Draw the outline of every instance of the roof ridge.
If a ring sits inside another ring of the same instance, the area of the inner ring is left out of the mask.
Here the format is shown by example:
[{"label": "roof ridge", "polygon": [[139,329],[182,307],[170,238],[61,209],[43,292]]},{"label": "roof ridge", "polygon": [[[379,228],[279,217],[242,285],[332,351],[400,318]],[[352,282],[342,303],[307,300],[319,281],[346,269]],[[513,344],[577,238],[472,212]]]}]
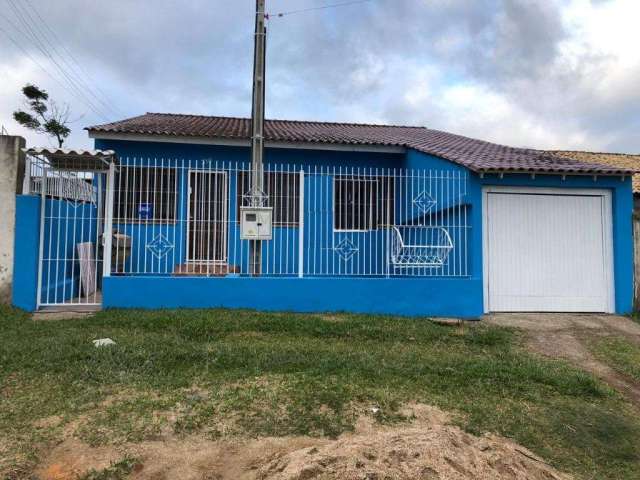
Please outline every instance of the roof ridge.
[{"label": "roof ridge", "polygon": [[[325,125],[358,126],[365,127],[394,128],[421,129],[429,129],[425,126],[409,125],[385,124],[368,123],[346,122],[329,121],[307,120],[298,120],[275,118],[268,118],[264,120],[270,122],[277,122],[302,124]],[[147,112],[144,114],[138,116],[151,115],[174,116],[189,117],[208,118],[213,119],[252,120],[248,117],[212,115],[157,112]]]}]

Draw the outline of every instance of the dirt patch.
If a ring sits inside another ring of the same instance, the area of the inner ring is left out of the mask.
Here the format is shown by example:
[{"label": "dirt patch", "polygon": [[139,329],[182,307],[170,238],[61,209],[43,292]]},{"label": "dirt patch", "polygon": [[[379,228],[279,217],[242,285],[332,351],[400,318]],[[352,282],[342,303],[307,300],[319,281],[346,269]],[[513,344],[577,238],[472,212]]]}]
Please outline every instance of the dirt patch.
[{"label": "dirt patch", "polygon": [[53,450],[44,466],[36,470],[36,478],[43,480],[74,480],[91,469],[100,470],[107,468],[112,463],[117,461],[123,456],[123,452],[111,447],[92,448],[76,439],[72,438],[65,441]]},{"label": "dirt patch", "polygon": [[96,311],[52,311],[51,312],[43,311],[37,312],[32,314],[32,319],[35,321],[50,321],[67,320],[86,319],[95,316]]},{"label": "dirt patch", "polygon": [[625,317],[610,315],[566,314],[522,314],[495,314],[487,316],[485,320],[488,324],[518,328],[525,332],[528,346],[531,351],[553,358],[561,358],[596,376],[627,397],[631,402],[640,408],[640,384],[632,379],[617,372],[596,358],[587,347],[588,342],[595,337],[614,335],[620,336],[640,345],[640,325]]},{"label": "dirt patch", "polygon": [[126,455],[135,457],[141,462],[130,478],[134,480],[159,480],[179,478],[183,480],[228,480],[381,479],[451,479],[470,480],[479,478],[549,480],[571,478],[554,470],[542,460],[524,448],[506,439],[493,435],[473,436],[448,423],[449,417],[437,408],[421,405],[410,405],[403,413],[414,419],[410,424],[398,426],[381,426],[368,416],[361,416],[354,433],[343,435],[336,440],[309,437],[263,438],[250,440],[230,439],[211,441],[195,436],[111,447],[91,448],[74,438],[68,439],[54,449],[36,474],[42,480],[70,480],[92,469],[102,470]]},{"label": "dirt patch", "polygon": [[59,415],[53,415],[36,420],[33,424],[34,428],[43,429],[54,428],[58,426],[62,423],[63,417]]}]

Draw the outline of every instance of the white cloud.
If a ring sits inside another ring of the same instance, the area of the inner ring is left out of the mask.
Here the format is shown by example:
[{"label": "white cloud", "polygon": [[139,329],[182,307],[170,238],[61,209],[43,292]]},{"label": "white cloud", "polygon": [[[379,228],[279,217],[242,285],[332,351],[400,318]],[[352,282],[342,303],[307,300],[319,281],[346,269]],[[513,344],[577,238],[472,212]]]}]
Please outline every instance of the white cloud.
[{"label": "white cloud", "polygon": [[[533,147],[640,151],[640,89],[636,86],[640,73],[640,30],[635,26],[640,15],[639,0],[512,0],[508,2],[455,0],[393,0],[394,9],[385,1],[366,3],[354,10],[347,8],[275,19],[271,22],[268,52],[267,112],[272,117],[421,125],[508,144]],[[250,111],[252,2],[214,2],[226,8],[209,8],[211,2],[164,0],[150,9],[148,4],[117,0],[100,4],[76,0],[33,1],[125,117],[156,110],[160,111],[222,115],[247,115]],[[92,145],[81,127],[103,121],[34,65],[0,33],[0,50],[7,53],[0,62],[0,121],[12,132],[24,134],[31,143],[47,144],[45,139],[17,127],[10,114],[21,102],[19,89],[29,81],[46,88],[57,101],[70,103],[74,115],[83,117],[74,124],[70,145],[85,147]],[[280,11],[313,5],[314,0],[281,0]]]}]

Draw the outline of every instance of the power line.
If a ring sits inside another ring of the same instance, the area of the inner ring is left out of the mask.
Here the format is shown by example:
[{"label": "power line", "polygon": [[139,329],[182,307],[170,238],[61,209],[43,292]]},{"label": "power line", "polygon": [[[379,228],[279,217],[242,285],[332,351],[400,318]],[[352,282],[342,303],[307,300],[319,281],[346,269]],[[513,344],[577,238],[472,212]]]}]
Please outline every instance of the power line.
[{"label": "power line", "polygon": [[[97,115],[107,121],[109,121],[109,117],[102,108],[97,106],[85,92],[83,87],[56,59],[48,49],[46,43],[46,38],[43,40],[40,35],[44,36],[35,26],[35,23],[29,12],[23,13],[12,0],[8,0],[18,20],[24,29],[23,31],[10,21],[7,17],[3,16],[8,23],[17,31],[33,43],[42,54],[51,61],[53,65],[58,71],[63,79],[75,93],[75,96],[88,106]],[[29,20],[34,24],[33,28]]]},{"label": "power line", "polygon": [[77,94],[66,85],[59,79],[55,76],[37,60],[18,42],[13,38],[10,33],[1,27],[0,28],[0,32],[4,33],[11,42],[30,60],[43,71],[55,82],[63,89],[69,93],[84,104],[85,102],[82,98],[77,96]]},{"label": "power line", "polygon": [[[103,118],[107,118],[82,91],[68,74],[43,46],[35,33],[26,25],[26,32],[20,29],[5,16],[0,14],[13,29],[27,40],[27,44],[31,41],[44,58],[50,60],[51,64],[60,76],[60,79],[47,70],[29,54],[27,54],[30,59],[44,70],[61,85],[77,99],[83,103],[97,115]],[[4,31],[6,35],[10,37],[11,41],[18,46],[24,52],[26,52],[25,48],[16,40],[7,33],[9,32]],[[23,25],[24,27],[24,19],[19,17]]]},{"label": "power line", "polygon": [[[72,95],[76,96],[74,92],[70,90],[68,86],[63,83],[56,77],[52,74],[39,62],[20,44],[4,29],[0,26],[0,32],[4,33],[14,45],[24,53],[27,58],[28,58],[49,76],[53,80],[57,83],[64,89]],[[81,98],[75,97],[82,101],[84,101]]]},{"label": "power line", "polygon": [[[48,47],[48,40],[38,27],[37,23],[25,8],[24,13],[13,0],[8,0],[24,30],[20,32],[28,39],[32,41],[40,52],[53,63],[63,78],[80,97],[82,97],[84,103],[95,113],[101,117],[108,120],[109,115],[105,115],[106,111],[97,105],[85,91],[85,87],[73,76],[74,74],[60,64]],[[20,31],[15,25],[11,25],[16,29]]]},{"label": "power line", "polygon": [[121,112],[117,110],[109,98],[100,88],[93,78],[76,58],[52,28],[48,24],[38,11],[30,0],[25,1],[37,17],[40,22],[48,32],[53,42],[49,42],[57,52],[57,48],[56,45],[60,47],[65,54],[70,58],[72,63],[67,62],[63,55],[58,52],[61,59],[74,70],[78,77],[82,81],[93,96],[98,101],[109,110],[119,116],[123,116]]},{"label": "power line", "polygon": [[296,10],[278,13],[274,16],[281,17],[302,13],[327,9],[342,7],[352,5],[366,3],[372,0],[354,0],[351,1],[327,5]]}]

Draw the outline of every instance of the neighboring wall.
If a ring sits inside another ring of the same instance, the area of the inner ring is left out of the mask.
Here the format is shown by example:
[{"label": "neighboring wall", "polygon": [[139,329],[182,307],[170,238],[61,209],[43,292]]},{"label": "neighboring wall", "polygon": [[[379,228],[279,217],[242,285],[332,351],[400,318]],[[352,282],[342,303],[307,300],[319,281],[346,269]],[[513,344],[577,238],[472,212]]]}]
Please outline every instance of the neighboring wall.
[{"label": "neighboring wall", "polygon": [[20,192],[22,184],[22,177],[24,169],[24,154],[20,151],[25,145],[25,141],[22,137],[12,136],[0,136],[0,217],[1,221],[0,240],[0,303],[7,303],[11,302],[14,258],[14,240],[16,209],[16,193]]}]

